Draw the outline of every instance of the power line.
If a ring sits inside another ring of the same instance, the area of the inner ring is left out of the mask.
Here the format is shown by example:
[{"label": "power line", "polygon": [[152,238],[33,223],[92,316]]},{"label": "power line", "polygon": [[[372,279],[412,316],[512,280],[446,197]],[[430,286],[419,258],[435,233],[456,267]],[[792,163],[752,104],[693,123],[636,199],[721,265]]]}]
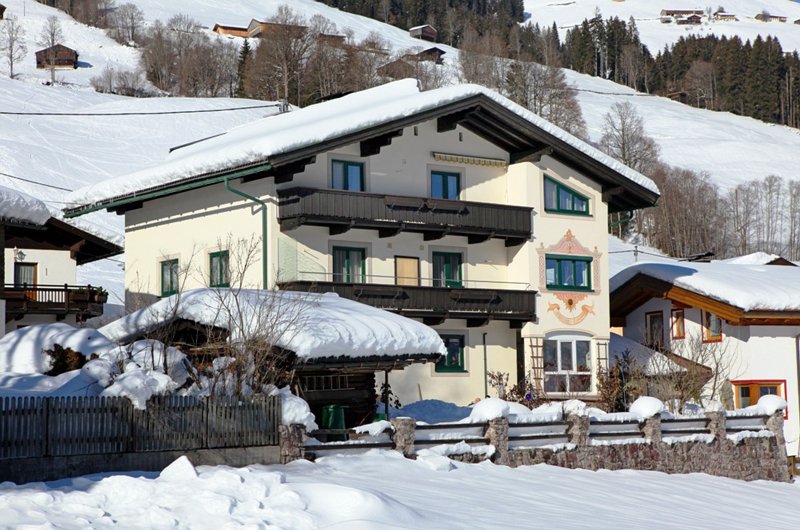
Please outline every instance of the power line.
[{"label": "power line", "polygon": [[64,113],[52,112],[28,112],[6,111],[0,111],[0,115],[19,116],[88,116],[92,117],[107,116],[113,117],[124,116],[143,116],[166,115],[192,114],[221,112],[268,108],[278,108],[281,104],[269,104],[267,105],[261,105],[242,107],[234,107],[215,109],[203,109],[147,112],[127,112],[105,113],[76,113],[68,112]]},{"label": "power line", "polygon": [[30,183],[63,191],[72,192],[74,190],[57,186],[50,184],[9,174],[8,173],[0,172],[0,175],[6,176],[6,177]]}]

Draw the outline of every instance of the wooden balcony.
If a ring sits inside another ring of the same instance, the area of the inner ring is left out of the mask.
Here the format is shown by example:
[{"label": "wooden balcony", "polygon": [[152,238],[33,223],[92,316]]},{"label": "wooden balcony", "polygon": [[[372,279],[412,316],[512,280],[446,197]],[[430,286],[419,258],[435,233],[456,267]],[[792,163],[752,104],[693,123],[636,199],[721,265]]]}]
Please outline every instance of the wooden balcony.
[{"label": "wooden balcony", "polygon": [[480,243],[491,238],[504,239],[506,247],[520,245],[531,237],[533,229],[532,208],[506,205],[416,197],[386,195],[338,190],[295,187],[278,191],[279,203],[278,215],[282,230],[287,231],[305,225],[328,227],[331,235],[340,234],[354,228],[378,230],[380,237],[390,237],[402,232],[423,233],[425,240],[436,240],[448,235],[466,236],[470,244]]},{"label": "wooden balcony", "polygon": [[107,294],[102,288],[90,286],[72,286],[66,285],[38,285],[30,287],[24,286],[6,285],[0,295],[6,301],[6,323],[30,314],[43,315],[55,315],[59,321],[72,313],[82,319],[101,315],[103,311],[103,305],[107,299]]},{"label": "wooden balcony", "polygon": [[342,297],[398,313],[411,318],[421,318],[428,325],[439,325],[446,319],[466,319],[468,328],[483,326],[491,320],[499,320],[508,321],[511,328],[521,328],[524,323],[535,319],[536,291],[483,288],[439,287],[318,281],[292,281],[278,284],[281,289],[296,291],[315,292],[334,292]]}]

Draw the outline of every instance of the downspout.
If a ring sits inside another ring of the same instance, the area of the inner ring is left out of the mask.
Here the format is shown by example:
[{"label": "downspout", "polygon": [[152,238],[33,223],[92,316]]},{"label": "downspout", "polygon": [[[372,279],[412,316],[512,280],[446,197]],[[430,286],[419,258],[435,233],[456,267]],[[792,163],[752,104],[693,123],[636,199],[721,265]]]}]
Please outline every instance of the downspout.
[{"label": "downspout", "polygon": [[484,373],[484,396],[488,398],[488,375],[487,352],[487,344],[486,342],[487,332],[483,332],[482,336],[483,348]]},{"label": "downspout", "polygon": [[[796,346],[795,358],[796,366],[796,372],[797,378],[796,383],[797,387],[797,391],[796,395],[797,399],[797,406],[795,414],[800,413],[800,334],[795,338]],[[800,455],[800,442],[798,442],[798,455]],[[786,393],[788,394],[789,390],[787,385]],[[786,396],[788,399],[788,395]]]},{"label": "downspout", "polygon": [[267,250],[268,238],[268,229],[267,206],[266,202],[243,191],[234,188],[229,184],[230,177],[226,177],[224,180],[225,189],[233,193],[251,201],[261,206],[262,228],[262,283],[262,289],[269,289],[268,274],[268,264],[267,260],[268,256]]}]

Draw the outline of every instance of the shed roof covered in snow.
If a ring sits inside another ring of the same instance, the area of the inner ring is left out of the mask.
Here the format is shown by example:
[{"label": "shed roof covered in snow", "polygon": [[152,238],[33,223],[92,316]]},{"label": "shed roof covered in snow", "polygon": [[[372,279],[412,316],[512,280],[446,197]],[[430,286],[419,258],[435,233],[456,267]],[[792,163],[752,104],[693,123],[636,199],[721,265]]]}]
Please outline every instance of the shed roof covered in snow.
[{"label": "shed roof covered in snow", "polygon": [[167,298],[100,328],[101,333],[115,342],[126,342],[145,335],[149,332],[178,320],[190,321],[198,324],[228,331],[232,342],[263,334],[270,344],[294,352],[301,361],[336,359],[391,357],[409,357],[435,359],[445,352],[443,343],[438,333],[431,328],[411,319],[340,297],[334,293],[308,293],[247,289],[238,290],[201,288],[192,290]]},{"label": "shed roof covered in snow", "polygon": [[800,325],[800,268],[788,266],[756,265],[717,262],[707,263],[641,263],[625,268],[610,279],[612,325],[624,325],[625,316],[652,298],[663,298],[708,311],[733,324],[744,325]]},{"label": "shed roof covered in snow", "polygon": [[537,153],[548,153],[600,183],[607,195],[611,212],[653,205],[658,197],[658,188],[651,180],[510,100],[482,86],[467,84],[420,92],[414,79],[404,79],[290,112],[277,115],[235,128],[223,134],[173,150],[163,164],[77,190],[68,196],[67,216],[74,216],[102,209],[121,211],[151,199],[215,184],[232,177],[264,178],[299,172],[319,154],[344,146],[371,140],[382,141],[397,135],[406,127],[438,118],[440,130],[450,130],[460,125],[509,152],[511,163],[520,162]]}]

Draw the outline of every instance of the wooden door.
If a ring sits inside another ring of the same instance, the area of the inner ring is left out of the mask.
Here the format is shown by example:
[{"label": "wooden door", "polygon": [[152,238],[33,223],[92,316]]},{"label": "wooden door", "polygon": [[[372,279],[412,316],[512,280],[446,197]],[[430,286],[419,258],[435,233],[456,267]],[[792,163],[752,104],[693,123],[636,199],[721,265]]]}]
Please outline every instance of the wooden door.
[{"label": "wooden door", "polygon": [[[28,287],[35,288],[38,282],[38,265],[35,263],[21,263],[19,262],[14,264],[14,287]],[[28,300],[36,300],[36,291],[35,290],[27,291],[25,295]]]},{"label": "wooden door", "polygon": [[420,283],[419,272],[420,268],[419,263],[419,258],[396,256],[395,259],[395,267],[396,285],[403,285],[418,286]]}]

